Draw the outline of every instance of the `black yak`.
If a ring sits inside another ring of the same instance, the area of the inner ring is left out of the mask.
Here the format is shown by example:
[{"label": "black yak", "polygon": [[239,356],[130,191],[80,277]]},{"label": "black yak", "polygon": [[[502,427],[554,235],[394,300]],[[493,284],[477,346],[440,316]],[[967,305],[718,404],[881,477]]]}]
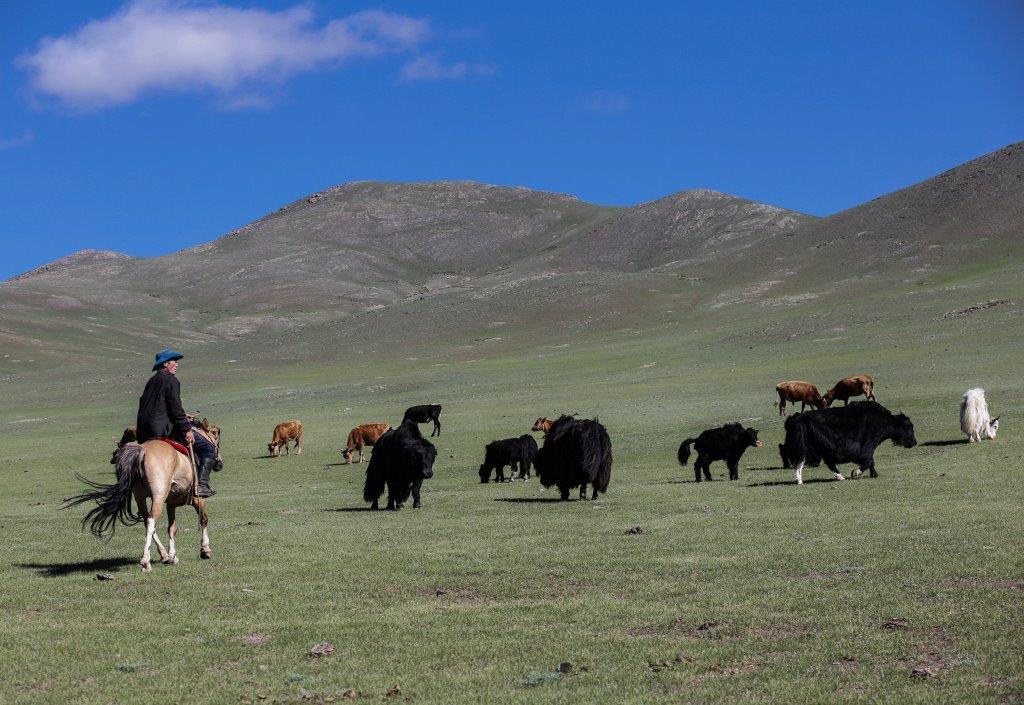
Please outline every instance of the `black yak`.
[{"label": "black yak", "polygon": [[612,458],[611,442],[606,430],[597,420],[577,419],[563,415],[553,423],[548,431],[543,445],[536,454],[535,463],[543,487],[558,486],[562,501],[568,500],[570,489],[580,486],[580,499],[586,499],[588,483],[593,487],[591,498],[597,500],[599,492],[607,492],[611,474]]},{"label": "black yak", "polygon": [[[779,454],[784,469],[793,469],[796,464],[795,460],[791,457],[790,452],[784,443],[778,444]],[[818,467],[821,462],[821,458],[816,455],[813,450],[809,450],[807,457],[805,460],[805,466]],[[802,412],[798,412],[790,417],[799,416]]]},{"label": "black yak", "polygon": [[687,438],[679,447],[677,456],[680,464],[686,466],[690,455],[690,445],[694,445],[697,455],[694,465],[695,481],[701,482],[701,472],[707,481],[713,480],[709,468],[712,461],[725,460],[729,471],[729,480],[738,480],[738,462],[748,447],[763,448],[763,444],[758,438],[758,430],[751,428],[743,428],[741,424],[734,422],[713,429],[705,430],[696,438]]},{"label": "black yak", "polygon": [[402,424],[411,421],[417,424],[426,423],[431,420],[434,425],[431,437],[440,435],[441,431],[440,415],[442,408],[440,404],[432,404],[430,405],[424,405],[414,406],[407,409],[404,414]]},{"label": "black yak", "polygon": [[854,463],[858,466],[851,473],[851,478],[860,475],[866,468],[872,477],[877,477],[873,457],[876,448],[888,439],[898,446],[910,449],[917,444],[911,420],[904,414],[894,414],[874,401],[854,402],[847,406],[811,411],[791,416],[786,421],[785,454],[795,466],[796,484],[802,484],[803,467],[815,458],[820,458],[839,481],[844,479],[837,469],[837,464]]},{"label": "black yak", "polygon": [[421,508],[420,491],[423,480],[432,478],[433,473],[432,467],[436,457],[436,447],[423,438],[416,423],[405,422],[396,429],[388,431],[377,440],[366,473],[363,495],[365,501],[371,503],[371,509],[378,509],[378,502],[386,487],[388,492],[387,510],[401,509],[411,493],[414,500],[413,508]]},{"label": "black yak", "polygon": [[485,447],[485,459],[479,470],[481,483],[489,483],[491,472],[495,472],[495,482],[505,482],[504,469],[506,465],[510,467],[509,481],[513,481],[516,477],[517,469],[520,479],[528,480],[530,476],[530,469],[537,452],[537,443],[532,435],[526,434],[517,438],[512,438],[493,441]]}]

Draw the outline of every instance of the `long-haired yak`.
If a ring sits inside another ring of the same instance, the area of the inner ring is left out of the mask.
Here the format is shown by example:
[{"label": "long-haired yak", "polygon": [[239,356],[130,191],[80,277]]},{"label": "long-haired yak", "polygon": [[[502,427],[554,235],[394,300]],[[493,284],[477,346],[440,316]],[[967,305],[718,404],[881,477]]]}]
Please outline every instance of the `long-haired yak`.
[{"label": "long-haired yak", "polygon": [[984,438],[995,439],[999,426],[999,416],[990,417],[984,390],[980,388],[974,388],[967,391],[962,397],[960,407],[960,420],[962,432],[968,437],[969,442],[979,442]]},{"label": "long-haired yak", "polygon": [[877,477],[873,456],[877,447],[888,439],[898,446],[912,449],[917,443],[912,422],[905,414],[894,414],[875,401],[863,401],[844,406],[811,411],[791,416],[785,422],[786,435],[784,445],[785,454],[795,466],[796,484],[803,484],[802,473],[804,466],[814,458],[820,458],[839,481],[844,479],[837,469],[837,465],[844,463],[855,463],[858,467],[851,472],[851,478],[858,476],[867,469],[872,477]]},{"label": "long-haired yak", "polygon": [[612,458],[611,442],[605,427],[596,420],[578,419],[567,416],[562,416],[551,424],[542,447],[538,451],[534,461],[543,487],[558,486],[562,501],[568,500],[571,488],[580,487],[580,499],[587,499],[587,484],[593,487],[591,499],[597,499],[599,494],[607,491],[611,476]]},{"label": "long-haired yak", "polygon": [[762,448],[763,444],[758,438],[758,430],[751,428],[745,428],[735,421],[713,429],[705,430],[696,439],[688,438],[680,445],[677,455],[680,464],[685,467],[690,455],[690,446],[694,445],[697,455],[694,465],[695,481],[701,482],[701,472],[707,481],[713,480],[709,469],[711,461],[725,460],[729,471],[729,480],[738,480],[738,462],[748,447]]},{"label": "long-haired yak", "polygon": [[423,438],[416,423],[409,421],[385,433],[377,440],[367,468],[363,494],[364,500],[371,504],[371,509],[378,509],[378,502],[386,487],[388,494],[387,510],[400,510],[411,494],[414,501],[413,508],[421,508],[420,490],[423,480],[432,478],[437,452],[435,446]]}]

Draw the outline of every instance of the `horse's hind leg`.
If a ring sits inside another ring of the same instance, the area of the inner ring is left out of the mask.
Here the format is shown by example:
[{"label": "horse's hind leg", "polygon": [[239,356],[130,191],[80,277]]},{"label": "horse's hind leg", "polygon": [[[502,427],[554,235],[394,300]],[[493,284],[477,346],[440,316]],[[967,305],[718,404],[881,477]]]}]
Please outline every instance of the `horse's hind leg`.
[{"label": "horse's hind leg", "polygon": [[178,564],[178,559],[176,555],[176,542],[175,540],[177,528],[176,521],[176,507],[167,506],[168,526],[168,555],[162,559],[163,564]]},{"label": "horse's hind leg", "polygon": [[205,503],[203,499],[199,498],[193,498],[193,505],[197,512],[199,519],[199,524],[201,535],[201,544],[200,557],[204,559],[208,559],[212,557],[208,532],[208,517],[205,508]]},{"label": "horse's hind leg", "polygon": [[151,562],[150,549],[155,541],[162,560],[167,559],[167,553],[160,540],[156,532],[156,523],[163,509],[165,497],[157,495],[153,497],[151,511],[146,519],[147,534],[143,554],[140,560],[140,564],[143,571],[147,572],[151,570]]}]

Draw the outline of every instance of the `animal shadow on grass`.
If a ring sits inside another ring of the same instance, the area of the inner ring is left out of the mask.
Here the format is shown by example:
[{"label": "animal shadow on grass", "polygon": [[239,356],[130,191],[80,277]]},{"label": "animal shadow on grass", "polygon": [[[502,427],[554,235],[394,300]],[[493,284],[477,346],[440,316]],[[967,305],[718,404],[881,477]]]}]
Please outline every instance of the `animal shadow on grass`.
[{"label": "animal shadow on grass", "polygon": [[968,439],[964,438],[957,439],[938,441],[929,441],[919,444],[922,446],[947,446],[964,444],[968,444]]},{"label": "animal shadow on grass", "polygon": [[360,506],[358,507],[348,507],[330,508],[322,510],[324,512],[340,512],[345,513],[360,512],[364,512],[387,511],[385,510],[374,510],[368,506]]},{"label": "animal shadow on grass", "polygon": [[[778,486],[797,485],[795,478],[790,480],[769,481],[757,483],[751,483],[745,486],[747,487],[769,487]],[[803,480],[803,484],[822,483],[828,483],[837,482],[839,481],[832,477],[826,478],[811,478]]]},{"label": "animal shadow on grass", "polygon": [[352,463],[339,462],[337,463],[331,463],[325,464],[324,469],[325,471],[329,468],[335,467],[346,466],[352,464]]},{"label": "animal shadow on grass", "polygon": [[36,571],[39,575],[47,577],[60,577],[77,573],[85,573],[109,570],[115,570],[119,568],[138,564],[138,558],[121,557],[117,558],[98,559],[87,561],[63,563],[24,563],[16,564],[17,567]]},{"label": "animal shadow on grass", "polygon": [[[562,501],[559,497],[515,497],[511,498],[505,497],[500,498],[495,498],[492,500],[496,502],[515,503],[558,503]],[[571,498],[567,501],[580,501],[575,498]]]}]

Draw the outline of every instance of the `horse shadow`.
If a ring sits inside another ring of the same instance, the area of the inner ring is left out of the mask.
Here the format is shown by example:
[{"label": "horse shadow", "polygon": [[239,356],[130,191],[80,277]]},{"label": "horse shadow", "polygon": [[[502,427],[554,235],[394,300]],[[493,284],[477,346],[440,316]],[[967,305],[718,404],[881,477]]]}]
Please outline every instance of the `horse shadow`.
[{"label": "horse shadow", "polygon": [[937,441],[929,441],[919,444],[922,446],[950,446],[955,445],[968,444],[968,439],[964,438],[947,440]]},{"label": "horse shadow", "polygon": [[[790,485],[794,486],[798,484],[794,478],[790,480],[767,481],[758,483],[751,483],[745,486],[750,488],[763,487],[786,486]],[[834,478],[810,478],[803,481],[803,484],[822,483],[828,483],[839,482]]]},{"label": "horse shadow", "polygon": [[89,561],[62,563],[24,563],[16,564],[16,567],[35,571],[40,575],[46,577],[60,577],[80,573],[116,570],[123,567],[139,564],[137,558],[122,557],[118,558],[97,559]]}]

